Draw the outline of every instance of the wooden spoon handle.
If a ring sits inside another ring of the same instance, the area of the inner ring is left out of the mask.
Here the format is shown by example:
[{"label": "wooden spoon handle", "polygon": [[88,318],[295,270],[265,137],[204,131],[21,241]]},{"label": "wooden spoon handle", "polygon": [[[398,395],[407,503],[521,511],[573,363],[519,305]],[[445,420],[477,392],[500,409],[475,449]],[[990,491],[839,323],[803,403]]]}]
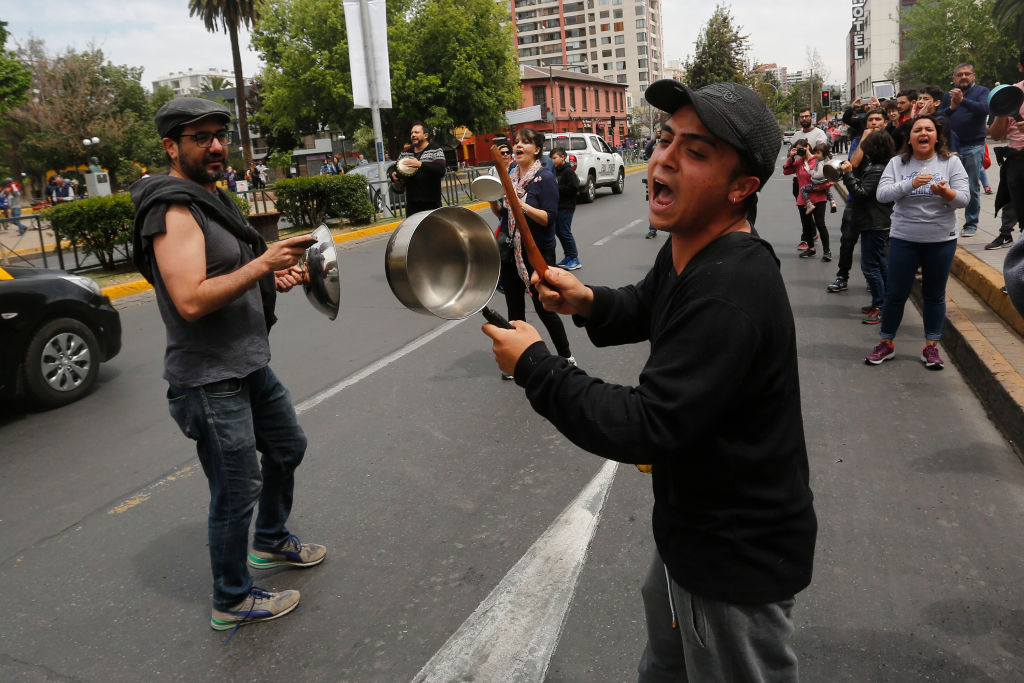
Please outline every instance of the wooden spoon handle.
[{"label": "wooden spoon handle", "polygon": [[518,227],[521,237],[522,244],[526,251],[526,257],[533,268],[542,278],[548,267],[537,246],[525,217],[514,187],[498,147],[492,145],[491,154],[505,193],[505,199]]}]

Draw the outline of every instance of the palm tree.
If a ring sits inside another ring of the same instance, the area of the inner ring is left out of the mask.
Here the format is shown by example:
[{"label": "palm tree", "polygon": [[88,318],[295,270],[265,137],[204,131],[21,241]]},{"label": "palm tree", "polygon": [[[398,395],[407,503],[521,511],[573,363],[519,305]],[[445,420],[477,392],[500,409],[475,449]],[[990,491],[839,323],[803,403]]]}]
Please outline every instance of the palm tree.
[{"label": "palm tree", "polygon": [[203,19],[206,29],[212,33],[222,28],[230,37],[235,79],[235,92],[238,115],[238,123],[245,167],[252,161],[246,105],[247,101],[238,40],[238,29],[243,24],[250,29],[258,19],[257,0],[189,0],[190,17],[198,15]]},{"label": "palm tree", "polygon": [[1011,23],[1014,29],[1014,33],[1018,46],[1024,45],[1024,0],[995,0],[993,8],[993,15],[999,24],[1004,26]]}]

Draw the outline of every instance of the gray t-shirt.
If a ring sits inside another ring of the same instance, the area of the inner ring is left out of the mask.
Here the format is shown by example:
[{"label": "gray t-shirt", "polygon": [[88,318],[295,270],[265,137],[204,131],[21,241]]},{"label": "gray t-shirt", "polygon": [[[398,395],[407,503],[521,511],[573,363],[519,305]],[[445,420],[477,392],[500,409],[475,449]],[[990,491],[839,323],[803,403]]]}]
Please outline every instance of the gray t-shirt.
[{"label": "gray t-shirt", "polygon": [[[193,387],[232,378],[241,378],[269,364],[270,352],[267,327],[259,287],[255,283],[238,298],[222,308],[207,315],[194,322],[189,322],[180,316],[168,294],[160,273],[158,263],[153,259],[154,283],[159,311],[166,327],[165,378],[170,384],[181,387]],[[238,239],[228,230],[193,207],[191,211],[204,234],[208,278],[232,272],[244,265],[242,249]]]},{"label": "gray t-shirt", "polygon": [[826,133],[819,128],[815,126],[808,132],[803,131],[802,129],[797,131],[793,138],[794,141],[801,139],[807,139],[809,146],[813,149],[816,144],[824,142],[832,144]]},{"label": "gray t-shirt", "polygon": [[[912,157],[905,163],[899,155],[891,159],[881,177],[876,193],[876,200],[882,203],[895,202],[892,217],[890,237],[918,243],[942,242],[956,239],[959,235],[955,209],[965,207],[969,200],[968,176],[958,156],[951,156],[944,161],[934,154],[929,160],[918,160]],[[931,192],[931,185],[943,181],[957,193],[953,201],[948,202]],[[932,175],[932,182],[915,189],[912,185],[913,178],[924,171]]]},{"label": "gray t-shirt", "polygon": [[20,209],[20,198],[22,193],[12,185],[9,192],[7,194],[8,207],[11,209]]}]

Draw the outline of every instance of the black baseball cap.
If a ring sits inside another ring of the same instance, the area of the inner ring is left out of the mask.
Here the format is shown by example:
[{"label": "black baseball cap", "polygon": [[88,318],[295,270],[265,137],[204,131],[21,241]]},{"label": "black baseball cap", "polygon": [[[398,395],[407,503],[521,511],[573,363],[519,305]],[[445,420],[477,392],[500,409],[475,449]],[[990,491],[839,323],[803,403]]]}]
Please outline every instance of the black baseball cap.
[{"label": "black baseball cap", "polygon": [[157,131],[161,138],[166,137],[176,129],[187,125],[209,116],[218,116],[226,123],[231,122],[231,112],[223,105],[206,99],[190,97],[175,98],[162,106],[155,116],[155,122]]},{"label": "black baseball cap", "polygon": [[645,99],[656,108],[671,114],[686,104],[693,106],[698,118],[711,133],[737,150],[740,156],[749,162],[754,175],[760,179],[760,191],[772,174],[782,144],[778,122],[755,92],[748,87],[732,82],[716,83],[694,90],[674,80],[664,79],[652,83],[645,92]]}]

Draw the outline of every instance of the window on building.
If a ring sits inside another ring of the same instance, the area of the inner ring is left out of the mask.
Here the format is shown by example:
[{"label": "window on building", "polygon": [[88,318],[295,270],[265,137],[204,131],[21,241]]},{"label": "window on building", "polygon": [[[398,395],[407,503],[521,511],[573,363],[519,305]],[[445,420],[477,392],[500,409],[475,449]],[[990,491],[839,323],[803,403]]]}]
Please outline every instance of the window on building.
[{"label": "window on building", "polygon": [[639,75],[639,80],[640,78],[641,83],[645,83],[649,80],[648,73],[647,71],[641,71]]},{"label": "window on building", "polygon": [[610,62],[607,62],[603,63],[602,67],[604,71],[610,71],[611,69],[612,64]]},{"label": "window on building", "polygon": [[648,60],[645,58],[640,58],[642,59],[638,59],[638,68],[643,69],[647,69],[648,67]]},{"label": "window on building", "polygon": [[610,101],[610,92],[606,89],[604,93],[605,97],[605,108],[606,112],[611,110]]},{"label": "window on building", "polygon": [[581,92],[581,96],[582,110],[584,111],[588,111],[588,105],[587,88],[583,88]]},{"label": "window on building", "polygon": [[636,19],[636,24],[635,28],[639,29],[643,29],[646,28],[646,23],[645,19]]},{"label": "window on building", "polygon": [[621,58],[621,57],[625,57],[625,48],[616,48],[615,52],[615,56]]},{"label": "window on building", "polygon": [[617,9],[613,11],[613,18],[619,19],[623,18],[623,10],[619,9]]},{"label": "window on building", "polygon": [[624,71],[626,68],[626,62],[624,61],[619,61],[615,63],[615,67],[617,71]]},{"label": "window on building", "polygon": [[566,110],[565,89],[564,85],[559,85],[559,101],[561,110]]},{"label": "window on building", "polygon": [[591,47],[592,48],[597,46],[597,40],[593,38],[592,37],[589,41],[590,48]]},{"label": "window on building", "polygon": [[616,79],[618,83],[627,83],[627,76],[624,74],[620,74],[618,75],[617,75]]},{"label": "window on building", "polygon": [[647,41],[647,33],[645,32],[638,32],[636,35],[636,39],[638,43],[643,43]]},{"label": "window on building", "polygon": [[596,52],[591,52],[591,56],[592,60],[597,60],[598,58],[598,53]]},{"label": "window on building", "polygon": [[[611,44],[611,37],[605,36],[600,39],[601,43],[601,45],[607,45]],[[616,42],[618,42],[618,39],[622,36],[616,36]]]},{"label": "window on building", "polygon": [[615,44],[620,45],[624,44],[624,35],[620,34],[615,36]]},{"label": "window on building", "polygon": [[641,45],[637,47],[637,54],[642,56],[647,54],[647,46],[643,45]]},{"label": "window on building", "polygon": [[574,111],[576,107],[576,88],[569,86],[570,105],[570,109]]},{"label": "window on building", "polygon": [[546,90],[546,86],[533,86],[532,89],[533,100],[533,104],[537,104],[546,105],[547,103]]},{"label": "window on building", "polygon": [[610,26],[610,24],[606,23],[600,25],[600,30],[603,31],[608,31]]},{"label": "window on building", "polygon": [[610,49],[604,49],[606,50],[602,50],[601,56],[605,58],[611,57],[612,55],[612,50]]},{"label": "window on building", "polygon": [[645,13],[645,7],[642,5],[637,5],[635,8],[635,15],[638,16],[643,16]]},{"label": "window on building", "polygon": [[610,14],[610,12],[606,10],[602,11],[598,14],[601,19],[605,19],[609,18]]},{"label": "window on building", "polygon": [[614,30],[618,32],[624,30],[624,26],[623,22],[615,22],[614,25]]}]

